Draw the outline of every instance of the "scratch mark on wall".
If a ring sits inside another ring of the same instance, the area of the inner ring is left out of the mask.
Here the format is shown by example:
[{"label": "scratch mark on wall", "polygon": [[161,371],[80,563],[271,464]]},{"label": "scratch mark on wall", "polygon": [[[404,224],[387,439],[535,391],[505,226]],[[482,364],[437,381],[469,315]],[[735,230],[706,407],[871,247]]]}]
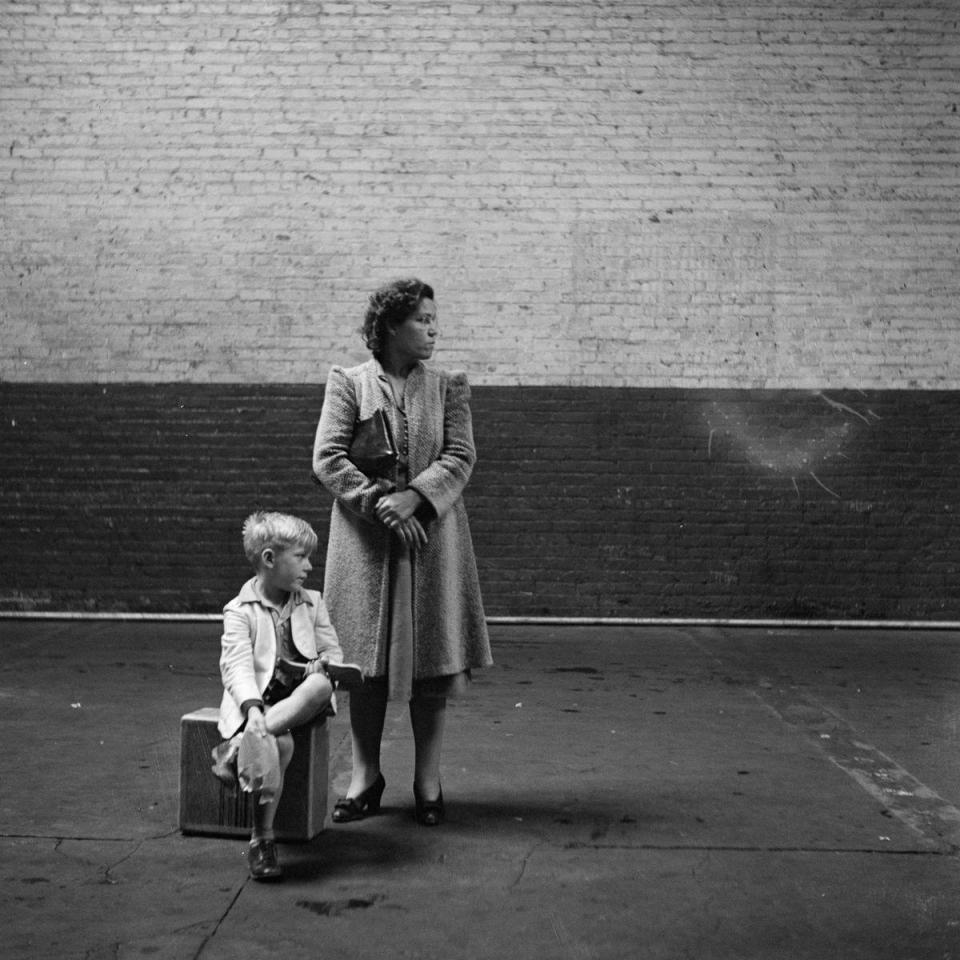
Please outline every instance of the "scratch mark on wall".
[{"label": "scratch mark on wall", "polygon": [[837,499],[840,499],[839,495],[834,491],[828,487],[817,477],[815,473],[811,470],[809,473],[810,477],[827,492]]},{"label": "scratch mark on wall", "polygon": [[[796,395],[794,403],[787,403],[777,410],[740,402],[714,401],[706,405],[703,415],[709,430],[707,444],[708,460],[722,455],[722,438],[726,438],[734,454],[742,457],[749,463],[790,480],[798,499],[802,499],[799,480],[806,476],[834,499],[843,498],[817,475],[831,462],[850,461],[849,446],[860,430],[854,419],[870,427],[881,418],[868,408],[863,412],[854,406],[831,397],[819,389]],[[830,410],[824,411],[821,402]]]},{"label": "scratch mark on wall", "polygon": [[[839,401],[832,399],[818,390],[813,395],[821,399],[834,409],[849,413],[861,419],[870,426],[870,421],[867,416],[861,413],[850,406]],[[868,414],[877,419],[881,419],[873,411],[868,409]]]}]

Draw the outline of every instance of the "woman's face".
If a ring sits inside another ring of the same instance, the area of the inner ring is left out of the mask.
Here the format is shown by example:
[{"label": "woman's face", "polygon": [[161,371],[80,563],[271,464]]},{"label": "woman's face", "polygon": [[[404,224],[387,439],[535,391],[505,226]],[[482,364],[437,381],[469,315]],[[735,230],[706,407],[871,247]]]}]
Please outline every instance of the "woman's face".
[{"label": "woman's face", "polygon": [[395,355],[413,360],[428,360],[432,355],[438,333],[436,304],[430,299],[422,299],[412,314],[401,325],[391,328],[392,333],[390,347]]}]

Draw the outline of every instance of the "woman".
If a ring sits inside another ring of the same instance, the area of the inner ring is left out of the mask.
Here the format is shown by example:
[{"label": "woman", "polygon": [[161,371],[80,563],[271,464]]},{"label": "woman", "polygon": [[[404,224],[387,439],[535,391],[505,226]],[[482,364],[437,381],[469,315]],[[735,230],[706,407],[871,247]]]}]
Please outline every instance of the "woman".
[{"label": "woman", "polygon": [[[353,765],[348,794],[336,802],[332,820],[345,823],[378,811],[385,784],[379,765],[387,700],[408,701],[415,746],[414,796],[417,821],[430,827],[443,822],[444,806],[439,769],[447,698],[463,691],[473,668],[492,664],[473,550],[462,494],[475,462],[467,377],[426,367],[439,336],[433,288],[413,278],[387,284],[371,295],[362,330],[373,359],[347,370],[334,365],[329,374],[313,452],[313,472],[334,497],[326,562],[324,597],[348,661],[359,663],[367,680],[349,695]],[[357,425],[373,416],[383,410],[397,453],[395,466],[360,469],[350,458]]]}]

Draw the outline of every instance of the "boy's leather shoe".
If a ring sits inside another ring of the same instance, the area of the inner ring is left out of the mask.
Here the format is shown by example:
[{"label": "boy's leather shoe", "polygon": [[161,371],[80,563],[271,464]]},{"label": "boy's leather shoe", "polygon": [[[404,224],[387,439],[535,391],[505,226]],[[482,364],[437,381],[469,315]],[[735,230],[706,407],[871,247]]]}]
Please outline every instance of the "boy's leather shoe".
[{"label": "boy's leather shoe", "polygon": [[250,843],[248,855],[250,876],[256,881],[273,881],[282,879],[282,869],[279,863],[275,843],[271,840],[257,840]]}]

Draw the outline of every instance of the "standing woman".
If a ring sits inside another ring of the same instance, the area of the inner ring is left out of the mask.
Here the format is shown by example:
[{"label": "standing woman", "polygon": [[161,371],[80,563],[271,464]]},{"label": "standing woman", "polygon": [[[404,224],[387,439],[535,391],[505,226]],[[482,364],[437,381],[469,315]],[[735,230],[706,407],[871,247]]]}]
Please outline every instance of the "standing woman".
[{"label": "standing woman", "polygon": [[[463,373],[450,373],[423,365],[432,356],[438,332],[433,288],[414,278],[386,284],[371,295],[361,331],[373,358],[353,368],[331,367],[313,451],[313,473],[334,497],[326,561],[324,597],[347,659],[360,665],[367,679],[349,696],[353,766],[348,794],[337,801],[331,819],[344,823],[378,811],[385,782],[379,765],[387,700],[408,702],[415,746],[414,796],[417,821],[433,827],[444,819],[440,761],[447,698],[464,691],[472,670],[492,663],[469,527],[462,493],[472,473],[475,457],[467,380]],[[371,419],[382,410],[396,451],[395,462],[371,468],[351,450],[358,424]]]}]

